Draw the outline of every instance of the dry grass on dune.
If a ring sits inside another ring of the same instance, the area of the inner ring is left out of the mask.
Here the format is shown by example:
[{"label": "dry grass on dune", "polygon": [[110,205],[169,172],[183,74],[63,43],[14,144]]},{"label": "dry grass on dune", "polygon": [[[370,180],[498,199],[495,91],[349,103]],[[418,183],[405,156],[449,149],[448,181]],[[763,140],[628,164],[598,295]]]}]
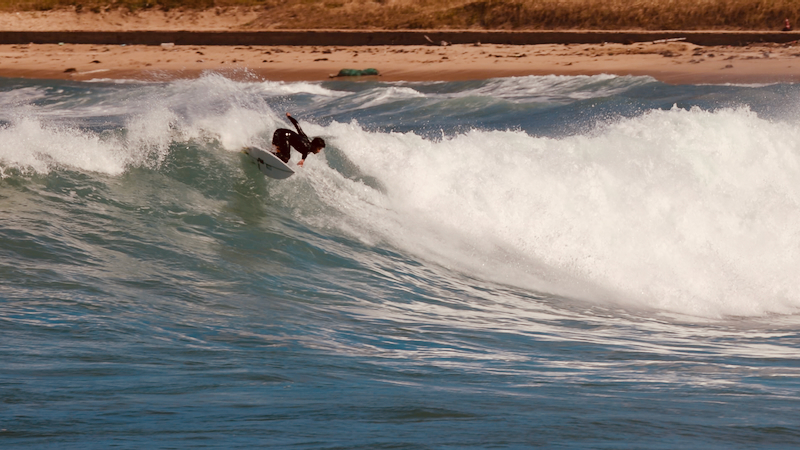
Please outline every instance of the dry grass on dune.
[{"label": "dry grass on dune", "polygon": [[0,10],[45,10],[62,8],[98,12],[113,8],[123,8],[134,12],[146,9],[223,9],[237,6],[256,9],[259,18],[247,26],[258,29],[470,29],[624,29],[663,30],[780,30],[786,17],[794,23],[800,19],[800,0],[0,0]]},{"label": "dry grass on dune", "polygon": [[262,17],[267,20],[280,21],[281,27],[290,28],[359,28],[367,26],[390,29],[434,29],[439,28],[462,29],[634,29],[657,30],[669,29],[692,30],[702,29],[749,30],[773,30],[782,28],[785,17],[793,22],[800,18],[800,0],[377,0],[291,0]]}]

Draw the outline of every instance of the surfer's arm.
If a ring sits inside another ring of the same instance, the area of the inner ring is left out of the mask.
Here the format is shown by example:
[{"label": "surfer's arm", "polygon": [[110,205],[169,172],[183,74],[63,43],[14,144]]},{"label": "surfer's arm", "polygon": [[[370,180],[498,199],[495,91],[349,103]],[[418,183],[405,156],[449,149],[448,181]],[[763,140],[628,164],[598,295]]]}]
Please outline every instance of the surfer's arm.
[{"label": "surfer's arm", "polygon": [[301,155],[301,160],[296,164],[299,166],[303,166],[305,160],[310,152],[306,151],[300,151]]},{"label": "surfer's arm", "polygon": [[287,118],[290,120],[297,130],[298,134],[302,136],[306,136],[296,119],[293,118],[290,114],[291,113],[286,113]]}]

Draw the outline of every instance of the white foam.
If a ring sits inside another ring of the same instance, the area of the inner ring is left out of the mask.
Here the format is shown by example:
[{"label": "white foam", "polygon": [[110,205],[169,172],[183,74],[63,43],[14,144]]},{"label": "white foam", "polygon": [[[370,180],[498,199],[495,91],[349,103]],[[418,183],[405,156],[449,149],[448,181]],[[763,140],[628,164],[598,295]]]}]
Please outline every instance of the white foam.
[{"label": "white foam", "polygon": [[426,95],[412,88],[397,86],[388,86],[375,89],[367,93],[362,100],[364,102],[362,106],[364,108],[379,106],[398,101],[415,98],[424,98]]},{"label": "white foam", "polygon": [[94,78],[87,80],[81,80],[80,83],[95,83],[116,84],[123,85],[127,84],[140,85],[145,85],[149,84],[162,83],[147,80],[127,79],[98,78]]},{"label": "white foam", "polygon": [[770,122],[745,109],[712,111],[674,109],[669,111],[653,111],[636,118],[609,123],[588,134],[560,139],[537,138],[521,132],[475,131],[434,142],[412,134],[364,132],[355,124],[334,124],[324,130],[364,173],[375,177],[386,187],[387,195],[378,197],[361,183],[340,181],[341,187],[320,196],[330,207],[339,209],[341,228],[369,242],[387,241],[405,250],[453,267],[536,290],[572,295],[594,302],[618,302],[675,313],[709,317],[796,312],[800,304],[800,289],[793,279],[800,260],[800,192],[795,188],[800,175],[800,128],[795,124]]},{"label": "white foam", "polygon": [[300,82],[291,82],[293,83],[270,81],[265,81],[260,84],[261,91],[269,95],[276,96],[280,96],[298,94],[310,94],[327,97],[341,97],[349,93],[327,89],[316,83]]},{"label": "white foam", "polygon": [[[24,172],[47,173],[57,167],[63,167],[118,175],[128,168],[142,166],[157,168],[165,159],[173,143],[193,140],[218,141],[226,150],[237,151],[249,143],[262,143],[270,130],[278,127],[279,121],[260,94],[261,85],[254,83],[238,83],[213,73],[196,80],[186,80],[169,83],[152,83],[132,88],[93,89],[80,96],[66,96],[48,104],[36,105],[32,102],[47,98],[47,91],[39,88],[24,88],[0,93],[0,106],[5,106],[2,118],[8,122],[0,131],[4,138],[0,146],[0,161],[2,169],[14,168]],[[115,131],[98,131],[94,125],[98,118],[111,118],[120,122]]]},{"label": "white foam", "polygon": [[23,118],[10,125],[0,128],[0,160],[4,169],[15,168],[24,172],[32,171],[36,173],[46,174],[56,167],[74,168],[111,174],[118,174],[124,171],[125,163],[117,157],[123,152],[121,145],[114,140],[108,141],[101,139],[98,135],[70,128],[46,126],[36,119]]}]

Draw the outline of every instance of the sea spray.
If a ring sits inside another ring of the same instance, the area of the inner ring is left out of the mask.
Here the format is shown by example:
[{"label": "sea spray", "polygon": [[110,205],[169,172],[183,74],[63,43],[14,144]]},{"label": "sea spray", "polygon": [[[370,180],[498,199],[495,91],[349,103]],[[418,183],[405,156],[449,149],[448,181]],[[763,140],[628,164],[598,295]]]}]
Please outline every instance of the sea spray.
[{"label": "sea spray", "polygon": [[[332,140],[364,172],[375,177],[387,190],[386,199],[377,203],[360,182],[350,185],[345,196],[363,195],[360,210],[347,201],[347,223],[357,216],[360,226],[396,245],[449,266],[480,272],[486,277],[540,291],[582,296],[589,301],[616,302],[692,315],[756,315],[770,312],[791,313],[800,305],[800,291],[793,284],[792,270],[800,261],[800,253],[792,243],[800,233],[800,204],[792,180],[798,179],[799,133],[795,125],[765,121],[746,108],[713,111],[676,109],[649,112],[639,117],[601,124],[591,133],[557,139],[540,138],[519,132],[477,130],[441,140],[428,140],[412,134],[368,133],[353,125],[332,125],[326,131],[336,137]],[[324,198],[333,206],[345,195],[340,188]]]},{"label": "sea spray", "polygon": [[96,134],[73,128],[49,126],[34,118],[22,117],[13,123],[0,128],[0,156],[4,169],[15,169],[23,172],[46,174],[59,168],[68,169],[77,169],[115,174],[123,173],[126,164],[117,157],[123,152],[119,142],[103,140]]}]

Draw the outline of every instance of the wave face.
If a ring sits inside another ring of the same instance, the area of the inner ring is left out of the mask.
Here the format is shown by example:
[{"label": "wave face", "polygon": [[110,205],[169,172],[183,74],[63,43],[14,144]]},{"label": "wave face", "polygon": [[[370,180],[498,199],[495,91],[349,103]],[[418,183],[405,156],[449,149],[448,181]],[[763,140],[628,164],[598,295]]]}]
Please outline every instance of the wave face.
[{"label": "wave face", "polygon": [[[237,82],[210,73],[198,80],[157,83],[0,80],[0,275],[0,315],[4,345],[0,346],[0,398],[9,408],[0,435],[10,446],[68,447],[106,446],[194,446],[199,438],[212,447],[397,448],[568,446],[747,446],[754,442],[788,445],[800,438],[797,421],[781,412],[796,399],[795,367],[800,296],[793,274],[800,265],[800,129],[797,86],[667,86],[647,77],[529,77],[446,83],[313,83]],[[240,151],[246,145],[269,146],[272,131],[287,124],[289,110],[310,136],[324,136],[329,146],[286,181],[265,179]]]}]

